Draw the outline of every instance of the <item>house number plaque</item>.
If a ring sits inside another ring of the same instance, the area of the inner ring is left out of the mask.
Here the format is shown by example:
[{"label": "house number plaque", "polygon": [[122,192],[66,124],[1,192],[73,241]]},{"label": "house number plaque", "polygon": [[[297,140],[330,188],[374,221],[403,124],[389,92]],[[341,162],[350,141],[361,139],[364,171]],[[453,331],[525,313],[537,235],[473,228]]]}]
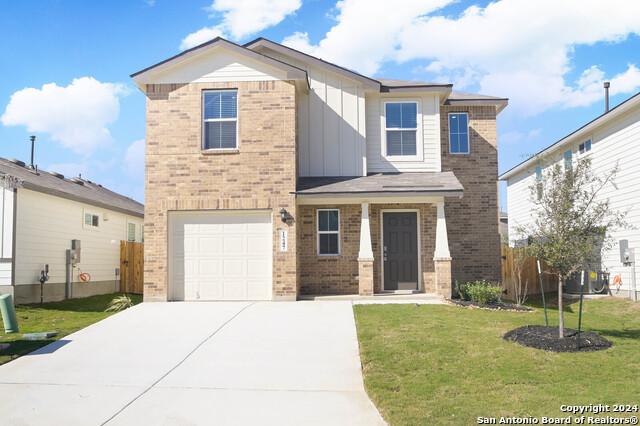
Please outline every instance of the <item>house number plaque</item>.
[{"label": "house number plaque", "polygon": [[279,233],[279,243],[280,251],[284,252],[288,251],[288,231],[286,230],[280,230]]}]

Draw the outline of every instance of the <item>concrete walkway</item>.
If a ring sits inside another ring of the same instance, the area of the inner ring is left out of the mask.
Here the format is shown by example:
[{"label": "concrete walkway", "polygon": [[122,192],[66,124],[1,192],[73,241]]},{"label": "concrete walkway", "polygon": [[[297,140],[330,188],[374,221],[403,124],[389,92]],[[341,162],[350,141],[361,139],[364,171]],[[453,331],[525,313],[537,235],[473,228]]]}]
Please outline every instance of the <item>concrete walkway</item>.
[{"label": "concrete walkway", "polygon": [[352,308],[349,301],[316,302],[289,303],[244,302],[142,304],[95,324],[35,352],[0,367],[0,420],[3,425],[45,424],[120,425],[160,424],[173,425],[238,424],[283,425],[288,424],[375,425],[385,423],[364,391]]}]

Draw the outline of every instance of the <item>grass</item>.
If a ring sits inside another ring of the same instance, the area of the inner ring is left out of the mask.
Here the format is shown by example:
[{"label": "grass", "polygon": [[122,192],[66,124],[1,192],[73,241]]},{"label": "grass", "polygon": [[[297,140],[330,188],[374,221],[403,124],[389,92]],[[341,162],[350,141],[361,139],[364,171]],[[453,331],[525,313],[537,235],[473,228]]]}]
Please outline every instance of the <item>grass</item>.
[{"label": "grass", "polygon": [[[640,374],[640,303],[613,297],[584,301],[582,324],[583,330],[593,331],[614,342],[614,346],[606,351],[583,353],[552,353],[525,347],[502,340],[502,335],[511,329],[530,324],[544,325],[544,313],[538,296],[524,304],[538,309],[535,313],[484,310],[440,305],[354,305],[365,385],[369,395],[387,422],[392,425],[419,424],[478,424],[477,417],[519,417],[566,417],[570,414],[560,411],[560,405],[619,404],[638,404],[638,378]],[[578,328],[578,302],[565,307],[565,327]],[[558,325],[557,302],[549,312],[549,325]],[[553,305],[556,301],[550,293],[546,301]],[[615,417],[623,417],[618,413],[603,413]]]},{"label": "grass", "polygon": [[[10,343],[10,347],[0,352],[0,365],[36,350],[65,336],[110,316],[115,312],[103,312],[107,307],[116,294],[107,294],[42,304],[16,305],[16,312],[20,333],[4,334],[4,324],[0,316],[0,334],[5,336],[0,339],[0,343]],[[25,333],[45,332],[47,331],[61,331],[58,335],[50,339],[30,341],[21,337]],[[142,302],[142,295],[129,295],[135,304]]]}]

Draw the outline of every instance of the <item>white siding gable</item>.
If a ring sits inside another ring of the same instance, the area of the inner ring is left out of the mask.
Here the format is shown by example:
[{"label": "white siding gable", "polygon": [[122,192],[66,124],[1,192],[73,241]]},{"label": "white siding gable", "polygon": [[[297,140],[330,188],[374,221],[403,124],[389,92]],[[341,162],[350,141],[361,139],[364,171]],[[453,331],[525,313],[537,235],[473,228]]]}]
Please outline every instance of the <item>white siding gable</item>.
[{"label": "white siding gable", "polygon": [[203,82],[248,81],[259,81],[282,80],[286,79],[286,72],[269,66],[226,49],[220,47],[208,51],[187,61],[154,74],[150,79],[150,83],[180,83]]},{"label": "white siding gable", "polygon": [[366,174],[365,155],[365,110],[364,91],[360,83],[322,68],[313,66],[265,48],[260,50],[260,53],[305,70],[309,73],[310,87],[309,93],[298,92],[298,148],[299,173],[300,177],[311,176],[361,176]]}]

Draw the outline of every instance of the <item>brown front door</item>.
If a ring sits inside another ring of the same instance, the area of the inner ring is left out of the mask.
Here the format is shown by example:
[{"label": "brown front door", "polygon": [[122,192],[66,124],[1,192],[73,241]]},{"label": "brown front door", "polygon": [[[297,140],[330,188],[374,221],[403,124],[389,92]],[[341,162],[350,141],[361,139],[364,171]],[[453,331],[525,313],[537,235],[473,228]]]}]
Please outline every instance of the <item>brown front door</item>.
[{"label": "brown front door", "polygon": [[384,277],[383,290],[418,290],[418,259],[417,236],[417,212],[383,212],[383,259]]}]

